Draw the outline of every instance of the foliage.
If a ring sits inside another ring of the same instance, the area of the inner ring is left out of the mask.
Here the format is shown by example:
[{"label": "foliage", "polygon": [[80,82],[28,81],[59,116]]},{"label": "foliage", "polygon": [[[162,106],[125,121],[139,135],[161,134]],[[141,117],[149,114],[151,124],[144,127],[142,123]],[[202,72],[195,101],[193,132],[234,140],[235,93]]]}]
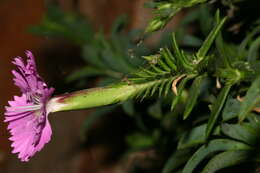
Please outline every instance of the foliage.
[{"label": "foliage", "polygon": [[[259,42],[260,25],[256,20],[253,25],[244,32],[238,33],[239,41],[233,39],[227,27],[232,21],[232,16],[221,17],[219,11],[212,15],[215,8],[214,3],[206,4],[206,0],[162,0],[150,2],[150,7],[154,8],[156,15],[145,30],[146,34],[163,28],[175,14],[183,8],[195,6],[191,12],[183,19],[179,29],[171,35],[171,44],[158,49],[155,53],[144,46],[135,46],[132,41],[132,33],[123,33],[119,28],[125,20],[120,19],[115,24],[110,37],[106,38],[102,32],[85,35],[83,31],[91,30],[88,25],[82,24],[82,18],[73,16],[67,24],[69,14],[60,12],[57,20],[50,13],[55,13],[55,8],[50,9],[42,24],[33,28],[34,33],[61,36],[79,44],[82,50],[82,58],[86,61],[86,66],[67,77],[67,82],[81,83],[80,88],[91,77],[99,77],[101,82],[97,85],[106,86],[88,93],[80,108],[85,108],[121,102],[122,108],[125,112],[135,123],[135,129],[125,137],[129,151],[135,152],[142,151],[148,148],[152,148],[162,155],[165,164],[161,166],[163,173],[168,173],[181,171],[185,173],[197,172],[210,173],[247,162],[248,164],[259,162],[259,151],[257,147],[259,143],[260,121],[259,117],[260,107],[260,76]],[[91,124],[99,117],[118,107],[117,106],[101,109],[86,120],[86,129],[90,128]],[[200,33],[188,33],[184,29],[194,22],[199,23]],[[222,1],[224,6],[233,7],[245,1]],[[78,24],[74,31],[70,33],[72,24]],[[53,29],[53,25],[59,25],[60,30]],[[149,103],[139,102],[147,99]],[[116,85],[110,84],[117,81]],[[198,6],[199,2],[204,4]]]},{"label": "foliage", "polygon": [[154,8],[155,17],[152,19],[146,29],[146,32],[153,32],[163,28],[182,8],[185,8],[193,6],[200,3],[206,2],[208,0],[164,0],[157,2],[150,2],[146,4],[149,7]]},{"label": "foliage", "polygon": [[[69,39],[78,44],[81,44],[88,41],[92,39],[93,33],[92,29],[88,23],[84,18],[71,13],[66,13],[61,10],[55,6],[49,6],[46,14],[44,17],[41,25],[35,26],[30,27],[29,30],[30,32],[50,37],[63,37],[67,39]],[[74,31],[76,30],[77,32]]]}]

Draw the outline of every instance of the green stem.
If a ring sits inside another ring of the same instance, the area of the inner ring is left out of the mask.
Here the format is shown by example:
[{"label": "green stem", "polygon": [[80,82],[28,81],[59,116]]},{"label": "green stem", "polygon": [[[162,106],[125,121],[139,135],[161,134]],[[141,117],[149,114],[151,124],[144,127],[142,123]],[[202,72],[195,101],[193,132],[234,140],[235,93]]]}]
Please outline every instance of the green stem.
[{"label": "green stem", "polygon": [[113,104],[125,101],[136,96],[138,94],[142,92],[146,89],[157,84],[170,79],[160,79],[162,80],[157,80],[141,84],[132,84],[122,83],[115,85],[107,87],[94,88],[82,90],[53,97],[48,103],[47,106],[47,111],[50,112],[57,112],[62,111],[77,110],[90,108],[107,105]]}]

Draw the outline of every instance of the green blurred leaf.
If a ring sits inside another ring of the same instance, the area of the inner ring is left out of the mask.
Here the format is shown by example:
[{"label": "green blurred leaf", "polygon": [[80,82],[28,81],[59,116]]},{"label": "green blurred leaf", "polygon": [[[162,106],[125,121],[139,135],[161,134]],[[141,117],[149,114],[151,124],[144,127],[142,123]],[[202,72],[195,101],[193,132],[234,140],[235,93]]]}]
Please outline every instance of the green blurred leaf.
[{"label": "green blurred leaf", "polygon": [[203,80],[206,76],[204,75],[202,76],[200,76],[196,77],[192,84],[192,85],[188,93],[189,93],[189,99],[188,99],[185,107],[184,116],[183,118],[186,119],[190,114],[193,108],[198,101],[198,99],[197,101],[199,94],[200,96],[202,82]]},{"label": "green blurred leaf", "polygon": [[259,137],[258,133],[260,128],[254,128],[250,127],[250,123],[243,123],[242,125],[238,124],[229,124],[225,123],[221,125],[221,131],[226,135],[234,139],[244,142],[248,144],[252,144],[253,145],[255,144],[258,137]]},{"label": "green blurred leaf", "polygon": [[216,37],[220,31],[226,20],[226,18],[223,18],[220,22],[216,24],[216,25],[207,37],[203,43],[201,47],[196,54],[196,58],[197,57],[199,61],[203,59],[206,55],[207,54],[209,49],[214,41]]},{"label": "green blurred leaf", "polygon": [[250,148],[249,146],[243,143],[227,139],[216,139],[209,142],[209,143],[204,145],[197,150],[189,160],[185,166],[183,170],[183,173],[192,173],[194,169],[198,166],[199,163],[209,155],[216,152],[220,151],[244,150],[249,150]]},{"label": "green blurred leaf", "polygon": [[148,111],[149,115],[157,119],[161,119],[163,116],[161,105],[161,104],[160,100],[156,101],[155,103],[148,107]]},{"label": "green blurred leaf", "polygon": [[[230,61],[232,56],[230,56],[229,51],[231,49],[227,49],[229,48],[229,44],[226,44],[223,39],[222,36],[222,35],[223,34],[219,33],[216,40],[216,46],[219,52],[220,56],[222,59],[222,63],[223,63],[225,67],[231,67],[231,63]],[[235,57],[238,58],[236,57],[240,57],[236,55]]]},{"label": "green blurred leaf", "polygon": [[136,112],[135,113],[134,105],[134,101],[132,100],[128,100],[122,103],[122,107],[124,111],[125,112],[130,116],[134,116]]},{"label": "green blurred leaf", "polygon": [[196,76],[194,75],[190,75],[188,76],[187,76],[183,79],[181,81],[177,88],[178,93],[175,96],[172,101],[171,108],[171,110],[173,110],[180,100],[182,95],[182,93],[185,88],[186,83],[190,80]]},{"label": "green blurred leaf", "polygon": [[126,137],[127,144],[133,149],[141,149],[153,146],[155,144],[155,140],[153,136],[151,135],[141,133],[137,132],[133,134]]},{"label": "green blurred leaf", "polygon": [[214,173],[223,168],[229,167],[232,166],[241,164],[242,162],[246,162],[248,159],[248,151],[244,150],[236,150],[234,151],[228,151],[221,153],[217,155],[211,159],[203,170],[202,173]]},{"label": "green blurred leaf", "polygon": [[199,14],[198,18],[200,26],[200,30],[201,29],[203,34],[206,35],[208,35],[211,30],[214,23],[214,17],[213,19],[210,9],[211,11],[211,6],[210,6],[207,4],[202,4],[199,8]]},{"label": "green blurred leaf", "polygon": [[193,64],[190,58],[189,60],[186,55],[185,56],[184,52],[180,50],[176,40],[175,32],[174,34],[173,32],[172,37],[172,45],[176,59],[177,62],[176,62],[178,69],[184,70],[188,70],[192,71],[193,69]]},{"label": "green blurred leaf", "polygon": [[256,25],[255,29],[254,27],[251,32],[245,36],[245,38],[241,43],[239,46],[238,53],[238,54],[242,54],[246,51],[247,47],[248,45],[249,47],[249,43],[251,43],[255,36],[256,35],[259,33],[260,33],[260,27],[259,23],[257,27]]},{"label": "green blurred leaf", "polygon": [[208,138],[211,133],[211,131],[212,131],[218,117],[220,113],[225,102],[227,96],[231,88],[231,85],[226,85],[221,91],[217,98],[217,100],[213,103],[212,108],[212,109],[208,122],[206,132],[206,138]]},{"label": "green blurred leaf", "polygon": [[166,162],[163,168],[162,173],[172,173],[174,171],[183,164],[187,161],[190,156],[191,152],[190,154],[190,149],[186,149],[182,150],[178,150],[174,152]]},{"label": "green blurred leaf", "polygon": [[[206,128],[207,124],[203,124],[201,125],[193,128],[189,131],[184,133],[179,140],[177,148],[180,149],[188,148],[189,147],[193,147],[197,145],[202,144],[205,142],[206,142],[206,134],[205,136]],[[220,129],[218,126],[213,133],[215,135],[220,135]]]},{"label": "green blurred leaf", "polygon": [[239,121],[241,122],[245,119],[248,114],[256,105],[256,104],[260,102],[260,76],[259,74],[252,84],[248,90],[244,99],[242,103],[240,111],[238,117],[239,117]]},{"label": "green blurred leaf", "polygon": [[251,65],[254,70],[255,70],[256,74],[260,74],[260,60],[256,60],[254,64]]},{"label": "green blurred leaf", "polygon": [[111,85],[118,82],[118,79],[110,77],[105,77],[107,78],[101,78],[97,85],[97,87],[102,87],[106,86]]},{"label": "green blurred leaf", "polygon": [[260,37],[257,37],[259,38],[255,38],[257,39],[253,41],[249,49],[248,56],[248,62],[252,64],[254,64],[257,59],[258,57],[259,59],[260,52],[259,54],[260,46]]},{"label": "green blurred leaf", "polygon": [[100,69],[90,66],[86,66],[86,67],[79,69],[81,70],[76,71],[69,75],[66,79],[67,82],[71,82],[76,80],[88,77],[91,77],[99,75],[105,75],[106,73]]},{"label": "green blurred leaf", "polygon": [[140,57],[146,50],[145,46],[141,46],[137,47],[132,41],[132,37],[136,37],[136,35],[131,35],[131,33],[121,33],[120,30],[121,22],[123,23],[126,17],[122,17],[117,19],[119,20],[114,24],[114,30],[110,37],[106,38],[105,34],[101,32],[95,34],[94,39],[86,43],[83,47],[83,51],[82,55],[84,60],[90,65],[100,69],[106,73],[106,75],[117,79],[122,78],[126,75],[131,73],[137,70],[139,66],[144,61]]},{"label": "green blurred leaf", "polygon": [[81,45],[90,40],[91,40],[94,34],[91,27],[87,22],[86,19],[78,15],[72,13],[64,12],[58,7],[56,6],[49,6],[47,10],[47,12],[43,19],[41,24],[34,26],[29,27],[29,31],[35,34],[41,35],[45,36],[60,37],[66,38],[76,43]]},{"label": "green blurred leaf", "polygon": [[[254,113],[250,113],[249,116],[248,115],[246,119],[249,121],[250,128],[256,129],[260,128],[260,119],[259,115],[258,115]],[[242,124],[246,125],[248,124],[244,123]]]},{"label": "green blurred leaf", "polygon": [[205,133],[207,124],[205,124],[195,127],[191,130],[183,134],[178,143],[178,149],[183,149],[189,147],[195,146],[204,142],[205,142],[206,138]]},{"label": "green blurred leaf", "polygon": [[176,0],[174,1],[168,0],[164,1],[158,2],[153,2],[148,4],[147,7],[154,8],[154,12],[156,15],[149,23],[145,30],[146,33],[153,32],[158,30],[164,28],[167,24],[175,15],[178,12],[183,8],[185,8],[193,6],[200,3],[206,2],[208,0]]},{"label": "green blurred leaf", "polygon": [[222,117],[223,121],[227,121],[238,116],[241,105],[241,101],[240,103],[237,99],[229,98],[228,98],[225,104],[225,106],[222,113]]},{"label": "green blurred leaf", "polygon": [[182,41],[181,43],[185,46],[198,47],[202,45],[203,41],[199,38],[195,36],[187,34],[186,33],[183,37]]},{"label": "green blurred leaf", "polygon": [[121,15],[123,16],[119,16],[113,23],[111,34],[114,35],[115,35],[122,31],[123,27],[124,29],[128,22],[128,17],[125,15]]}]

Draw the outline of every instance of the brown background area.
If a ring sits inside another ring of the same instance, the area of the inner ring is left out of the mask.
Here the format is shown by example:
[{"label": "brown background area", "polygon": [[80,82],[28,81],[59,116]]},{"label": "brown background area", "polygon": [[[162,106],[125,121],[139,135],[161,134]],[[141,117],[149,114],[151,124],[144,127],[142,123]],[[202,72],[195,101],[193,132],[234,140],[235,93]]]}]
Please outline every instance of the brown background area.
[{"label": "brown background area", "polygon": [[[11,61],[14,56],[21,55],[23,54],[24,50],[28,49],[35,50],[39,48],[42,40],[27,33],[26,29],[29,24],[38,23],[41,17],[43,10],[43,4],[39,3],[32,3],[35,1],[31,0],[26,0],[22,1],[16,0],[5,0],[0,2],[0,58],[0,71],[1,69],[0,77],[1,81],[0,90],[0,104],[1,108],[0,110],[0,114],[3,115],[3,108],[6,103],[13,95],[18,93],[17,88],[13,85],[12,81],[12,77],[10,71],[13,66],[11,65]],[[0,145],[0,150],[5,152],[4,156],[9,157],[9,143],[6,138],[7,138],[8,134],[5,130],[5,124],[1,123],[0,125],[1,134]],[[1,116],[1,122],[3,121],[3,116]],[[33,8],[30,8],[33,4]]]}]

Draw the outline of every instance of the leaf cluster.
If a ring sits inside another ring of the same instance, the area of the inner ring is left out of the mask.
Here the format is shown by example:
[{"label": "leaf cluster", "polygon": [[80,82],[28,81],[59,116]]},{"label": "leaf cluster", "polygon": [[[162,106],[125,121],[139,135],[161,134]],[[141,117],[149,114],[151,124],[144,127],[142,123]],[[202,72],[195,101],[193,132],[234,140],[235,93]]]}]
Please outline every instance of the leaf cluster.
[{"label": "leaf cluster", "polygon": [[128,20],[126,16],[119,16],[112,26],[109,36],[102,31],[94,32],[92,26],[83,17],[78,14],[69,12],[64,12],[57,6],[49,6],[47,11],[40,25],[30,26],[29,31],[35,34],[54,38],[65,39],[79,46],[81,50],[81,56],[84,63],[81,67],[74,71],[66,78],[66,82],[76,84],[78,89],[83,88],[88,82],[89,78],[98,77],[102,77],[98,85],[102,86],[122,80],[126,75],[131,73],[144,63],[143,59],[139,58],[140,55],[149,54],[151,51],[146,48],[143,44],[137,47],[133,41],[140,33],[142,31],[135,30],[128,33],[124,31],[126,25]]},{"label": "leaf cluster", "polygon": [[[134,152],[143,151],[148,148],[152,148],[163,156],[162,173],[182,172],[187,173],[196,172],[211,173],[244,163],[252,163],[259,162],[259,151],[257,147],[259,143],[259,134],[260,78],[259,39],[260,27],[259,22],[247,33],[239,43],[227,41],[223,35],[227,32],[225,27],[226,17],[221,18],[219,12],[212,16],[208,6],[201,6],[194,10],[183,21],[181,25],[185,27],[196,20],[200,24],[202,36],[185,33],[181,28],[171,35],[171,45],[159,49],[156,53],[143,47],[135,47],[129,35],[120,34],[120,28],[122,20],[115,24],[109,39],[101,32],[88,36],[91,40],[87,40],[73,33],[69,33],[72,23],[78,23],[81,18],[75,18],[66,24],[66,14],[64,13],[62,18],[54,22],[56,26],[63,21],[61,26],[67,29],[55,30],[47,24],[51,18],[44,19],[43,24],[37,27],[40,33],[57,33],[79,44],[82,49],[82,57],[86,63],[85,67],[69,76],[67,80],[81,82],[87,80],[91,77],[100,77],[103,84],[122,79],[130,86],[139,86],[150,83],[132,96],[138,101],[127,100],[121,105],[126,114],[134,120],[136,127],[134,131],[126,136],[129,151]],[[151,32],[162,28],[179,10],[207,1],[203,0],[167,0],[163,1],[155,1],[150,4],[154,9],[156,16],[149,25],[145,32]],[[119,106],[100,108],[87,119],[85,129],[89,130],[94,121]],[[192,49],[186,50],[187,42]],[[84,24],[78,28],[89,27]],[[134,52],[134,57],[129,51]],[[209,29],[213,22],[213,28]],[[43,32],[44,28],[48,30]],[[203,38],[206,33],[207,37]]]}]

